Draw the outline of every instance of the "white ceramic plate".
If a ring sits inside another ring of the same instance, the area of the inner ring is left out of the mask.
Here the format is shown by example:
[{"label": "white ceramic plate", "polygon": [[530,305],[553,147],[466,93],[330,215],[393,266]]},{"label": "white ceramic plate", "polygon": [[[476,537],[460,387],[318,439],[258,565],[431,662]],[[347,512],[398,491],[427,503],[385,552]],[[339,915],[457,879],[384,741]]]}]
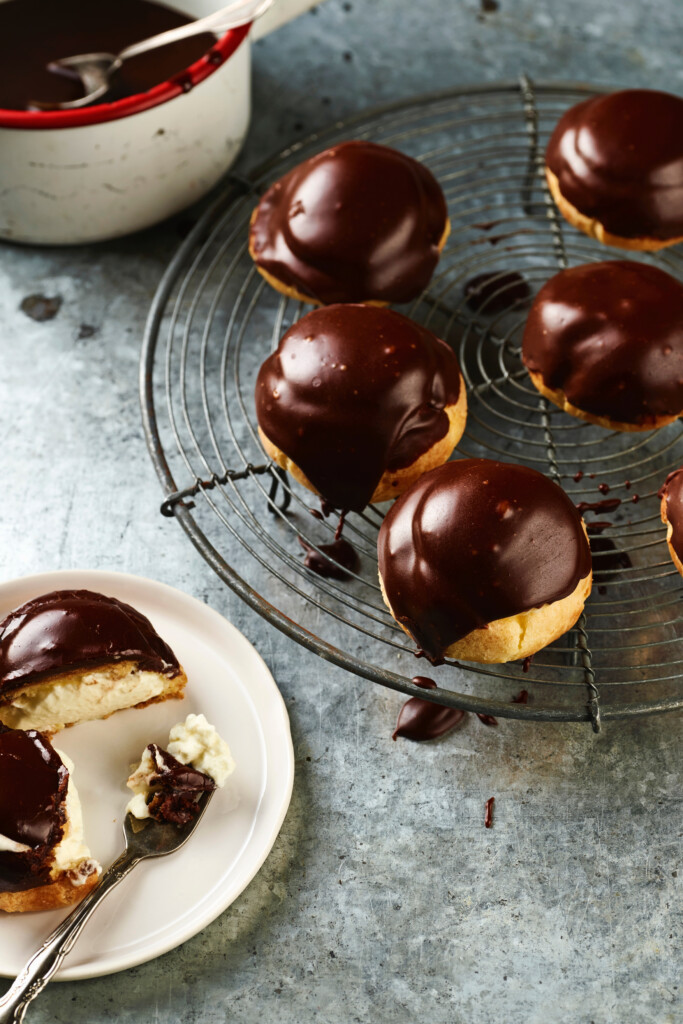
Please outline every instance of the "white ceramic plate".
[{"label": "white ceramic plate", "polygon": [[[0,585],[0,620],[13,608],[42,593],[58,589],[86,588],[119,598],[148,616],[161,636],[168,641],[188,674],[186,698],[119,712],[105,721],[83,724],[56,734],[55,744],[72,758],[84,815],[86,838],[93,854],[106,868],[123,849],[122,819],[129,792],[125,786],[128,769],[149,742],[166,743],[170,727],[190,713],[203,713],[230,745],[237,767],[224,789],[217,791],[197,831],[185,848],[166,858],[144,862],[99,906],[56,978],[63,980],[83,979],[111,973],[151,960],[195,935],[230,905],[251,881],[270,851],[287,811],[292,791],[294,763],[288,716],[284,702],[266,665],[247,639],[219,614],[197,600],[163,584],[129,575],[92,571],[64,571],[28,577]],[[68,910],[0,916],[0,975],[14,976]]]}]

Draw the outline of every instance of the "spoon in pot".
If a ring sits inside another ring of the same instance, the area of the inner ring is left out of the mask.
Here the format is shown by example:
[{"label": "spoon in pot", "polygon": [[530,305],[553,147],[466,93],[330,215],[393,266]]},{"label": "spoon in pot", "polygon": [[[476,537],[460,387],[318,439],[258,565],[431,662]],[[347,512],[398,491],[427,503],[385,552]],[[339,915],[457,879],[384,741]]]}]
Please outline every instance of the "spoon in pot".
[{"label": "spoon in pot", "polygon": [[45,111],[69,110],[87,106],[105,95],[111,87],[111,78],[121,67],[125,60],[157,48],[207,32],[222,34],[230,29],[237,28],[257,19],[269,9],[274,0],[234,0],[230,4],[206,17],[156,35],[127,47],[117,55],[103,52],[76,55],[57,60],[48,64],[48,70],[68,74],[81,80],[85,95],[75,100],[57,103],[31,101],[30,108]]}]

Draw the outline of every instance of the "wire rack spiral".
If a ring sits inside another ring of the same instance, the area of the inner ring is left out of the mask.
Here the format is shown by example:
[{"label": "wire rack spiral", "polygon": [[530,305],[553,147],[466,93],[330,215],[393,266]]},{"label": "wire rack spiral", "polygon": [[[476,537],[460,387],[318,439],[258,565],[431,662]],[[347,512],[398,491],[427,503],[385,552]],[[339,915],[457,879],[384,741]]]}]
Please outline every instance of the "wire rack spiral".
[{"label": "wire rack spiral", "polygon": [[[271,159],[247,179],[230,177],[226,192],[206,211],[171,261],[150,310],[141,359],[141,393],[144,424],[150,452],[165,493],[162,513],[175,517],[211,566],[243,599],[286,634],[328,660],[392,689],[481,713],[537,720],[586,720],[599,730],[601,720],[669,710],[683,706],[679,677],[682,651],[681,580],[669,558],[656,495],[666,474],[683,462],[683,438],[680,424],[644,434],[614,434],[569,417],[539,396],[520,362],[520,342],[528,304],[510,273],[522,274],[533,293],[561,267],[628,255],[605,249],[569,227],[558,214],[544,183],[543,154],[548,134],[566,108],[598,90],[583,85],[535,84],[525,77],[517,82],[422,97],[342,122]],[[545,472],[561,484],[576,502],[600,500],[605,491],[622,502],[593,528],[595,589],[576,628],[534,658],[527,674],[520,664],[489,666],[449,663],[433,672],[439,688],[425,693],[409,681],[419,669],[411,644],[384,607],[377,580],[376,537],[383,513],[378,506],[348,517],[345,534],[360,554],[361,568],[346,581],[322,578],[304,566],[298,536],[316,548],[330,540],[336,524],[311,517],[312,495],[268,462],[257,436],[252,392],[259,364],[306,308],[273,292],[255,271],[247,253],[247,227],[253,206],[266,187],[301,160],[345,138],[369,139],[396,147],[425,162],[439,179],[448,200],[452,232],[428,291],[404,311],[448,341],[458,353],[470,397],[467,429],[454,457],[489,457],[523,463]],[[637,255],[681,277],[683,257],[671,248],[656,256]],[[464,285],[480,274],[496,275],[477,301],[468,303]],[[520,686],[528,691],[528,704],[512,700]]]}]

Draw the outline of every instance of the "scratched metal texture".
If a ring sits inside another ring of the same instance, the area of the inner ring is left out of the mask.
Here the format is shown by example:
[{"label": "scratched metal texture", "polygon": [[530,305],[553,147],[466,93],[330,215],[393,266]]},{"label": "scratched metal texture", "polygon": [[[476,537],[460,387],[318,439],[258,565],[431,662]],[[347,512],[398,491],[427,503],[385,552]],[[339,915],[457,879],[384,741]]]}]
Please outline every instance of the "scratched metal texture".
[{"label": "scratched metal texture", "polygon": [[[51,986],[28,1011],[34,1024],[218,1024],[222,1021],[335,1024],[382,1021],[439,1024],[650,1023],[683,1021],[680,996],[681,747],[683,720],[679,714],[624,724],[610,722],[597,738],[587,726],[508,722],[489,729],[471,717],[460,731],[430,746],[390,741],[400,698],[320,662],[267,625],[221,585],[173,522],[158,515],[160,492],[142,437],[136,387],[139,346],[146,313],[163,268],[197,211],[133,238],[82,249],[0,249],[0,573],[3,579],[31,572],[72,567],[116,569],[151,576],[192,592],[225,614],[257,645],[276,677],[290,709],[298,770],[291,808],[268,863],[243,895],[218,921],[178,950],[118,977]],[[255,46],[255,119],[240,166],[244,171],[288,142],[371,104],[453,85],[514,78],[522,69],[534,77],[683,89],[680,44],[683,14],[680,2],[500,0],[499,10],[485,14],[474,0],[326,0],[320,9]],[[63,297],[55,319],[36,324],[19,309],[22,298],[35,292]],[[484,802],[496,796],[493,829],[483,828]]]}]

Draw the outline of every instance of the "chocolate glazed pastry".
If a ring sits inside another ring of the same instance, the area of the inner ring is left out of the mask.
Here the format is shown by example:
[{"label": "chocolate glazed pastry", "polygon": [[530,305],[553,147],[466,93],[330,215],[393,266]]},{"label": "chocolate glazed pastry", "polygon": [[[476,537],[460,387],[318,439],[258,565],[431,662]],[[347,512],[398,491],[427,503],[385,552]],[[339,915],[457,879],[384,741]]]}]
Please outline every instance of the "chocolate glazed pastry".
[{"label": "chocolate glazed pastry", "polygon": [[655,250],[683,240],[683,99],[667,93],[647,90],[626,90],[583,101],[566,112],[555,128],[546,151],[546,173],[550,190],[562,213],[576,227],[606,244],[628,249]]},{"label": "chocolate glazed pastry", "polygon": [[180,826],[194,819],[202,808],[198,800],[202,793],[215,790],[216,782],[209,776],[188,765],[182,763],[156,744],[149,744],[147,748],[154,764],[156,773],[151,777],[149,782],[151,799],[148,804],[149,815],[159,821],[167,822]]},{"label": "chocolate glazed pastry", "polygon": [[531,379],[541,393],[570,414],[606,428],[625,431],[651,430],[673,421],[683,413],[683,284],[658,268],[631,261],[607,261],[565,269],[546,282],[533,303],[524,332],[522,351]]},{"label": "chocolate glazed pastry", "polygon": [[269,188],[253,214],[248,249],[259,271],[274,288],[299,300],[319,304],[370,301],[378,304],[405,303],[417,297],[429,283],[449,231],[447,208],[440,186],[427,167],[401,152],[370,142],[349,140],[306,160]]},{"label": "chocolate glazed pastry", "polygon": [[501,662],[529,656],[568,630],[575,622],[591,589],[591,556],[582,520],[567,495],[554,482],[527,467],[477,459],[453,461],[426,474],[389,510],[378,535],[379,583],[393,616],[427,656],[437,662],[449,656],[481,662]]},{"label": "chocolate glazed pastry", "polygon": [[679,573],[683,576],[683,466],[668,475],[659,493],[661,501],[660,512],[662,521],[667,527],[667,543],[672,560]]},{"label": "chocolate glazed pastry", "polygon": [[69,772],[56,752],[41,734],[34,731],[8,730],[0,725],[0,834],[7,839],[29,848],[21,851],[3,850],[0,854],[0,893],[17,892],[48,884],[51,879],[51,863],[54,848],[62,838],[65,819],[65,803]]},{"label": "chocolate glazed pastry", "polygon": [[10,613],[0,625],[0,721],[14,728],[37,728],[52,733],[67,724],[106,716],[120,709],[182,695],[186,677],[173,652],[156,632],[148,619],[129,605],[110,597],[84,590],[51,592],[36,598]]},{"label": "chocolate glazed pastry", "polygon": [[446,344],[424,328],[394,311],[350,304],[330,306],[309,313],[285,334],[276,351],[264,361],[257,379],[255,399],[261,438],[268,454],[306,486],[320,494],[336,509],[360,511],[369,503],[392,499],[408,487],[420,474],[447,459],[463,432],[466,415],[466,395],[456,356]]}]

